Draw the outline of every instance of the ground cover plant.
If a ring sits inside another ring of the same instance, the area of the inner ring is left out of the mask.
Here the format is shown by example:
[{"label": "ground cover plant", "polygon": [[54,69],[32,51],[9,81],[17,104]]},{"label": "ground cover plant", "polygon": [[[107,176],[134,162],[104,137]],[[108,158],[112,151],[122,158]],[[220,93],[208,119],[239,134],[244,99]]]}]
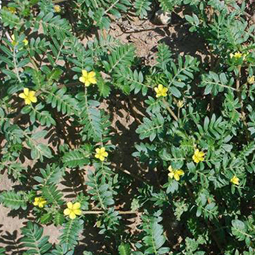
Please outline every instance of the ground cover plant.
[{"label": "ground cover plant", "polygon": [[[18,242],[12,249],[0,241],[0,254],[92,255],[96,254],[115,255],[183,254],[248,255],[255,254],[254,176],[255,170],[255,114],[254,110],[255,76],[255,27],[253,15],[255,8],[253,1],[185,0],[76,0],[72,1],[24,0],[3,1],[1,10],[0,79],[0,164],[1,178],[7,178],[14,184],[8,189],[0,188],[0,206],[9,208],[14,222],[16,218],[24,219]],[[156,59],[154,63],[145,63],[132,43],[124,43],[108,34],[109,28],[119,20],[152,18],[159,9],[169,13],[187,27],[190,34],[202,41],[206,53],[202,57],[186,54],[174,54],[166,43],[160,41],[155,49]],[[114,124],[116,114],[121,116],[121,108],[117,113],[113,113],[113,104],[122,106],[121,101],[126,101],[134,120],[129,135],[125,138],[124,149],[118,142],[125,132],[119,132]],[[51,241],[51,233],[45,234],[46,229],[55,226],[59,234],[56,241]],[[121,160],[126,160],[128,164],[123,165]],[[87,238],[91,244],[85,245]]]}]

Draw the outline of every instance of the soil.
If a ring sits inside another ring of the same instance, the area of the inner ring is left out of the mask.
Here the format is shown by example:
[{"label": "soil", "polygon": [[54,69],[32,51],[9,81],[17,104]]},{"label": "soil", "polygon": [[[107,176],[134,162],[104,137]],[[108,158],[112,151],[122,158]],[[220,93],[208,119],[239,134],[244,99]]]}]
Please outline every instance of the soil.
[{"label": "soil", "polygon": [[[137,54],[146,65],[154,65],[156,60],[157,47],[159,43],[163,42],[167,44],[170,48],[174,57],[180,55],[189,54],[196,57],[202,61],[206,55],[206,48],[203,42],[198,36],[189,33],[187,25],[181,15],[173,14],[172,21],[169,25],[156,25],[152,23],[150,19],[141,20],[136,17],[130,17],[124,20],[117,20],[111,24],[109,34],[117,38],[124,43],[132,43],[136,48]],[[144,113],[138,96],[133,96],[125,99],[120,95],[115,95],[111,99],[104,102],[104,109],[106,106],[111,114],[112,128],[115,133],[113,143],[117,148],[112,156],[115,168],[121,171],[127,170],[136,175],[139,168],[139,175],[150,182],[155,179],[154,173],[149,173],[146,168],[143,169],[134,159],[131,155],[134,151],[134,143],[139,140],[135,131],[142,119]],[[21,235],[20,230],[31,217],[28,212],[10,212],[10,210],[0,205],[0,247],[6,247],[7,254],[21,254],[22,248],[19,242]],[[99,254],[100,252],[107,251],[107,247],[103,244],[103,236],[98,234],[98,230],[92,226],[85,226],[85,233],[82,237],[75,253],[77,255],[81,255],[85,249]],[[51,243],[57,243],[60,235],[59,228],[51,225],[45,227],[44,235],[49,235]],[[0,185],[0,191],[12,189],[16,184],[11,182],[6,173],[1,176]],[[134,232],[136,227],[139,217],[131,216],[125,216],[124,220]],[[135,187],[134,192],[129,194],[125,194],[126,198],[121,207],[128,210],[130,207],[130,202],[135,195]],[[72,193],[72,188],[65,179],[61,184],[61,188],[67,195],[67,191]],[[139,187],[139,179],[135,184]],[[31,165],[31,161],[25,164]]]}]

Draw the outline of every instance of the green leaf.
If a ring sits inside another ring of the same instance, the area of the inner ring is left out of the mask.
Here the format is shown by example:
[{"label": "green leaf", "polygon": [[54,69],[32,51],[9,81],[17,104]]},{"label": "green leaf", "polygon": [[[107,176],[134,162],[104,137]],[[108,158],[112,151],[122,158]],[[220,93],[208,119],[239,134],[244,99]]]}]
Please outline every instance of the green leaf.
[{"label": "green leaf", "polygon": [[118,248],[119,254],[120,255],[131,255],[131,248],[129,244],[127,243],[121,243]]},{"label": "green leaf", "polygon": [[84,166],[84,165],[89,163],[90,152],[80,149],[76,149],[76,150],[66,152],[63,157],[63,162],[65,165],[65,166],[73,168],[76,167],[80,167]]},{"label": "green leaf", "polygon": [[26,227],[22,228],[22,233],[24,237],[20,240],[23,244],[23,246],[27,248],[26,253],[26,254],[37,255],[35,254],[41,255],[46,254],[50,249],[52,245],[48,242],[49,237],[47,236],[43,236],[43,228],[39,227],[38,225],[34,224],[29,221]]},{"label": "green leaf", "polygon": [[68,249],[73,249],[75,246],[77,244],[79,235],[83,229],[83,221],[77,218],[73,220],[69,220],[65,225],[64,223],[63,229],[61,229],[62,234],[61,235],[59,239],[60,240],[60,244],[64,244],[67,245]]},{"label": "green leaf", "polygon": [[16,210],[20,208],[22,208],[24,211],[27,207],[28,198],[25,195],[24,193],[20,192],[15,193],[14,191],[3,191],[0,195],[0,202],[4,204],[4,206],[9,207],[12,209]]}]

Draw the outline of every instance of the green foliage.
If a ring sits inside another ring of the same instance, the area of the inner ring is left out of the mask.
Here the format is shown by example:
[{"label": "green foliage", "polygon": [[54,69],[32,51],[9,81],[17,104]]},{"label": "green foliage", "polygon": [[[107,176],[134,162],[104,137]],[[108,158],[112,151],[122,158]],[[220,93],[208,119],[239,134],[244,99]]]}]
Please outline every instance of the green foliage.
[{"label": "green foliage", "polygon": [[3,255],[5,254],[5,248],[0,248],[0,254]]},{"label": "green foliage", "polygon": [[125,65],[126,68],[129,67],[134,59],[134,49],[133,45],[125,44],[127,45],[125,45],[118,47],[109,55],[107,60],[105,61],[103,61],[104,69],[105,67],[106,72],[110,74],[115,71],[115,72],[120,70],[117,69],[123,65]]},{"label": "green foliage", "polygon": [[[121,18],[121,13],[126,13],[130,6],[131,6],[131,2],[128,0],[108,0],[104,1],[100,0],[90,0],[86,1],[82,0],[78,0],[78,1],[83,11],[82,13],[81,10],[77,9],[75,11],[77,12],[81,19],[87,26],[91,26],[93,22],[94,21],[99,28],[109,28],[111,22],[109,16],[112,15],[116,18]],[[84,23],[79,25],[84,26]]]},{"label": "green foliage", "polygon": [[84,165],[89,163],[88,157],[89,159],[90,154],[88,151],[81,149],[76,149],[78,150],[69,151],[64,154],[63,158],[63,162],[65,166],[70,167],[80,167]]},{"label": "green foliage", "polygon": [[50,203],[51,203],[56,206],[58,205],[62,205],[63,203],[62,196],[63,196],[61,192],[58,190],[57,189],[56,185],[52,184],[50,184],[42,187],[42,194],[45,199]]},{"label": "green foliage", "polygon": [[129,244],[125,243],[121,243],[118,248],[119,254],[120,255],[131,255],[131,249]]},{"label": "green foliage", "polygon": [[48,242],[49,237],[47,236],[43,236],[43,228],[42,228],[35,224],[29,221],[26,227],[22,228],[22,233],[24,237],[21,240],[21,241],[26,249],[26,254],[39,254],[37,255],[46,254],[50,250],[52,245]]},{"label": "green foliage", "polygon": [[136,14],[141,18],[143,18],[147,16],[147,12],[151,9],[150,6],[152,2],[151,0],[136,0],[135,2]]},{"label": "green foliage", "polygon": [[100,179],[101,175],[100,173],[95,173],[91,171],[89,172],[88,173],[88,180],[87,184],[89,187],[88,193],[90,194],[93,201],[95,201],[99,208],[106,210],[107,207],[113,205],[114,203],[114,201],[112,197],[112,193],[109,189],[109,184],[105,183],[104,179],[102,183],[101,183]]},{"label": "green foliage", "polygon": [[161,213],[162,212],[158,211],[153,216],[149,216],[145,215],[143,216],[142,217],[143,224],[142,222],[143,229],[146,234],[144,238],[143,239],[146,249],[144,253],[145,254],[159,254],[157,255],[164,254],[168,252],[169,252],[169,248],[163,246],[166,240],[163,234],[163,229],[162,225],[158,224],[162,221],[162,217],[160,217]]},{"label": "green foliage", "polygon": [[151,119],[145,118],[143,120],[143,124],[139,126],[137,130],[136,131],[139,135],[141,140],[142,139],[149,137],[150,141],[153,141],[158,134],[159,136],[161,132],[162,132],[164,124],[164,118],[159,114],[156,116],[151,116]]},{"label": "green foliage", "polygon": [[9,207],[12,209],[16,210],[20,208],[22,208],[24,211],[27,207],[27,205],[28,199],[26,195],[26,193],[22,192],[17,192],[17,193],[13,191],[3,191],[0,195],[0,202],[4,204],[4,206]]},{"label": "green foliage", "polygon": [[64,225],[62,231],[61,229],[60,244],[65,245],[66,245],[68,249],[73,249],[77,243],[79,236],[79,235],[83,229],[83,221],[78,219],[73,219],[75,220],[70,220],[65,224]]},{"label": "green foliage", "polygon": [[68,245],[67,244],[63,244],[61,245],[56,245],[56,248],[53,250],[51,252],[52,255],[64,255],[62,254],[69,255],[73,255],[74,253],[74,251],[73,250],[69,250],[68,247]]},{"label": "green foliage", "polygon": [[[5,183],[14,183],[6,190],[1,190],[0,203],[14,212],[9,213],[15,217],[23,217],[26,223],[20,241],[24,247],[24,254],[73,255],[82,247],[83,254],[113,254],[128,255],[175,254],[254,255],[254,232],[255,114],[254,104],[255,82],[255,50],[254,24],[251,24],[252,6],[243,1],[195,0],[84,0],[64,1],[55,6],[56,1],[38,0],[27,1],[14,0],[5,2],[0,12],[3,31],[0,41],[0,146],[0,165],[1,177],[10,179]],[[123,43],[122,38],[132,41],[132,35],[152,35],[175,28],[177,38],[159,38],[158,46],[150,50],[157,56],[153,63],[142,58],[133,44]],[[127,23],[138,24],[138,19],[151,19],[159,8],[175,16],[179,15],[178,23],[163,27],[148,28],[141,22],[143,30],[125,31],[117,39],[112,36]],[[61,230],[56,243],[50,245],[48,236],[42,236],[46,224],[50,228],[54,225]],[[87,248],[82,245],[90,240],[94,241]],[[163,89],[164,93],[159,93],[159,88]],[[6,252],[0,248],[0,254]]]},{"label": "green foliage", "polygon": [[203,76],[202,78],[201,87],[205,87],[205,89],[204,93],[207,94],[211,94],[215,96],[220,92],[222,92],[227,89],[234,90],[236,89],[234,88],[233,87],[234,80],[233,78],[229,79],[225,76],[227,75],[223,73],[219,74],[219,75],[213,72],[209,72],[209,74]]}]

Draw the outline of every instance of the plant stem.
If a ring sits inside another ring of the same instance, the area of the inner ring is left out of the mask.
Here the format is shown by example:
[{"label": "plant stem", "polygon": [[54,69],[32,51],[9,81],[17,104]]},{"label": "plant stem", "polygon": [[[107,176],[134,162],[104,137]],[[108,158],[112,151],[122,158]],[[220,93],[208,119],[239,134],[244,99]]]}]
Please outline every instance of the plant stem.
[{"label": "plant stem", "polygon": [[178,118],[175,114],[171,109],[169,106],[169,105],[163,97],[163,101],[166,107],[166,108],[173,118],[177,121],[178,121]]}]

